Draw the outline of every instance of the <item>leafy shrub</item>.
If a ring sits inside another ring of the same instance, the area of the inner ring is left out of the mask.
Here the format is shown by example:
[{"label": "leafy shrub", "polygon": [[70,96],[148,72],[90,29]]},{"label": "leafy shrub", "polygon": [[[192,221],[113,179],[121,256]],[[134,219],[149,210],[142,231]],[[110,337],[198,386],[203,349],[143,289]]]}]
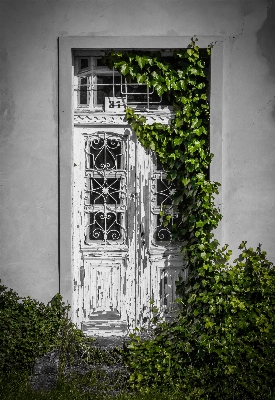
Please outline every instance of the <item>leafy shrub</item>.
[{"label": "leafy shrub", "polygon": [[186,292],[183,302],[183,313],[172,323],[162,323],[156,329],[154,339],[147,341],[142,341],[139,336],[133,336],[133,340],[128,346],[127,362],[132,369],[131,380],[134,386],[144,390],[148,387],[156,387],[162,384],[181,387],[186,394],[186,399],[274,399],[275,369],[274,363],[275,353],[275,270],[272,263],[268,261],[260,246],[255,250],[246,247],[246,241],[240,245],[241,253],[231,267],[227,262],[231,253],[226,247],[220,250],[220,263],[204,263],[198,271],[198,275],[185,284]]},{"label": "leafy shrub", "polygon": [[68,318],[68,311],[70,307],[65,305],[60,294],[56,294],[50,302],[46,305],[28,297],[24,298],[20,298],[16,292],[0,284],[0,371],[6,372],[15,369],[27,369],[31,368],[36,358],[52,350],[58,349],[61,355],[61,364],[67,362],[68,350],[72,352],[77,350],[87,339],[84,335]]},{"label": "leafy shrub", "polygon": [[79,374],[67,376],[60,380],[57,386],[49,391],[33,391],[30,385],[28,374],[23,371],[14,371],[10,374],[5,375],[4,377],[0,375],[0,398],[4,400],[93,400],[181,400],[185,400],[185,396],[180,393],[169,388],[161,388],[153,390],[143,394],[122,388],[121,390],[116,390],[113,383],[110,385],[110,378],[107,371],[99,370],[91,371],[85,375]]},{"label": "leafy shrub", "polygon": [[[210,181],[208,168],[213,156],[210,152],[209,142],[208,61],[205,52],[201,51],[193,39],[186,50],[174,50],[172,58],[166,60],[157,52],[111,52],[106,59],[109,66],[117,68],[129,81],[134,80],[152,87],[160,96],[165,93],[172,102],[175,115],[169,126],[158,123],[147,124],[146,119],[130,108],[126,108],[126,119],[144,147],[156,152],[167,174],[168,181],[173,183],[175,190],[173,202],[182,218],[181,223],[173,225],[173,239],[182,241],[182,252],[188,264],[189,277],[187,282],[178,282],[178,293],[182,298],[183,312],[173,324],[162,323],[158,325],[153,340],[141,340],[141,336],[134,336],[128,348],[128,362],[133,371],[131,378],[134,385],[144,390],[164,384],[178,385],[189,399],[270,399],[274,397],[274,342],[273,338],[274,326],[275,279],[273,266],[267,259],[260,246],[255,251],[242,243],[240,256],[231,267],[228,263],[231,253],[227,248],[219,249],[213,233],[222,217],[214,203],[214,195],[218,193],[219,183]],[[160,215],[163,226],[167,226],[172,218],[168,210],[162,210]],[[206,53],[210,54],[211,44]]]}]

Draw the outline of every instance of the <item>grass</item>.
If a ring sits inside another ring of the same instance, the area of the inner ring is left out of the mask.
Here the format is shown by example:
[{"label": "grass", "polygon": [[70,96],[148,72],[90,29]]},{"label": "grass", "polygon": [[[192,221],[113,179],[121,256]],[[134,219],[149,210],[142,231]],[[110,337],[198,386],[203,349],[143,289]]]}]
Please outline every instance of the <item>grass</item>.
[{"label": "grass", "polygon": [[25,371],[15,371],[0,377],[0,394],[1,400],[77,400],[101,400],[105,399],[128,400],[180,400],[185,398],[178,392],[172,392],[166,388],[162,388],[146,393],[134,392],[126,386],[118,393],[110,392],[110,390],[115,388],[108,386],[108,378],[105,372],[101,370],[91,371],[83,376],[78,374],[69,376],[59,380],[55,388],[50,391],[33,391],[29,382],[29,374]]},{"label": "grass", "polygon": [[[17,370],[4,374],[0,375],[0,400],[7,400],[91,400],[169,400],[184,400],[181,394],[165,387],[148,391],[147,393],[134,392],[128,383],[129,374],[127,370],[117,367],[125,365],[122,359],[121,353],[117,348],[103,349],[97,349],[91,345],[89,352],[91,357],[90,362],[83,364],[81,356],[76,356],[72,365],[76,365],[76,370],[65,375],[63,373],[59,379],[55,387],[51,390],[33,390],[30,382],[31,372],[27,370]],[[115,373],[110,373],[111,368],[115,368]],[[93,368],[85,368],[89,365]]]}]

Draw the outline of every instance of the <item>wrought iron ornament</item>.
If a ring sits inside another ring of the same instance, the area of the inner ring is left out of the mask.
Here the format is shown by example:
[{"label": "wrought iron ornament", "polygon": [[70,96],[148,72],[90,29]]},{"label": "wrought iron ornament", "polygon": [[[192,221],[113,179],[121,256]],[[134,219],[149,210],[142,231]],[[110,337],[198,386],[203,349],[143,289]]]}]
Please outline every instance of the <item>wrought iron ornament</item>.
[{"label": "wrought iron ornament", "polygon": [[127,137],[110,132],[103,132],[99,131],[87,137],[86,144],[86,165],[85,172],[86,184],[85,209],[88,220],[87,222],[88,230],[86,239],[88,243],[97,242],[106,245],[117,241],[121,243],[125,241],[125,223],[126,209],[127,187],[127,171],[126,167],[127,145]]}]

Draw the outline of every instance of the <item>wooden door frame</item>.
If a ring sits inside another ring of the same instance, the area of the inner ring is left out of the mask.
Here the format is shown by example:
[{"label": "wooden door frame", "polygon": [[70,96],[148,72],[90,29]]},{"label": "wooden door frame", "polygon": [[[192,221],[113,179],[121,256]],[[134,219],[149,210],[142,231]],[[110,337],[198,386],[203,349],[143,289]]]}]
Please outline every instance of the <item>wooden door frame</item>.
[{"label": "wooden door frame", "polygon": [[[59,111],[58,150],[59,178],[59,253],[59,289],[64,301],[72,306],[71,313],[72,318],[74,313],[72,301],[73,288],[72,269],[72,231],[71,227],[72,205],[72,182],[73,150],[72,146],[73,124],[73,70],[74,66],[73,51],[79,49],[92,49],[96,50],[115,49],[173,49],[186,48],[191,40],[191,36],[100,36],[86,37],[76,36],[60,37],[58,41],[59,45]],[[206,36],[198,36],[198,46],[205,49],[211,43],[217,42],[212,50],[211,59],[211,96],[210,101],[211,105],[210,120],[210,147],[215,156],[211,164],[210,173],[210,180],[222,183],[222,130],[223,121],[222,114],[223,92],[223,44],[222,37]],[[221,223],[215,233],[218,240],[223,244],[223,232]],[[215,200],[222,213],[222,188]]]}]

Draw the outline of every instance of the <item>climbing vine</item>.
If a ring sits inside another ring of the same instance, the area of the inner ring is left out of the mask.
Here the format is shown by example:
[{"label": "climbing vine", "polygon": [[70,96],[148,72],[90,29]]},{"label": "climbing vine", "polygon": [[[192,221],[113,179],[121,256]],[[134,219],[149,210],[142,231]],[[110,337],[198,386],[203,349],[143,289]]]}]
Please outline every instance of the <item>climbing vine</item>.
[{"label": "climbing vine", "polygon": [[[173,227],[173,239],[182,241],[182,249],[188,268],[188,278],[186,282],[179,282],[177,289],[181,297],[182,311],[172,323],[164,322],[158,325],[151,340],[142,340],[139,335],[134,335],[126,353],[126,360],[132,371],[130,380],[135,387],[146,392],[149,387],[175,386],[186,399],[252,399],[274,399],[275,375],[274,365],[275,349],[274,337],[275,321],[275,269],[259,246],[255,251],[242,242],[240,246],[241,253],[231,266],[228,262],[232,253],[225,245],[222,249],[212,233],[222,217],[214,203],[214,197],[218,192],[218,183],[209,180],[209,166],[213,156],[210,152],[209,129],[209,81],[207,77],[207,57],[193,39],[186,50],[176,50],[171,58],[162,57],[161,52],[112,52],[106,58],[106,63],[120,71],[130,81],[144,83],[155,90],[159,96],[164,95],[173,103],[174,116],[169,126],[158,123],[147,125],[145,116],[140,116],[130,108],[126,108],[126,118],[142,144],[156,152],[167,173],[167,178],[175,187],[173,203],[182,217],[182,221]],[[160,214],[165,227],[171,222],[171,215],[164,208]]]},{"label": "climbing vine", "polygon": [[[189,283],[193,285],[192,276],[197,276],[198,269],[207,260],[213,258],[213,251],[217,246],[217,242],[213,238],[213,231],[222,217],[214,205],[214,196],[218,191],[218,183],[209,181],[209,165],[213,156],[210,152],[209,129],[209,81],[207,77],[207,64],[211,49],[202,50],[196,45],[196,41],[192,41],[186,50],[175,50],[172,57],[164,58],[160,52],[111,52],[104,60],[110,66],[118,70],[130,81],[146,84],[155,90],[159,96],[166,95],[173,105],[174,116],[169,125],[164,125],[160,123],[146,124],[146,118],[137,114],[130,108],[126,108],[126,119],[133,129],[142,145],[156,152],[167,174],[168,182],[172,182],[175,189],[173,203],[182,217],[180,224],[172,226],[173,240],[182,242],[182,251],[188,263],[189,273]],[[167,226],[171,219],[171,215],[165,209],[161,211],[162,225]],[[186,291],[183,281],[178,287],[178,292],[183,295]]]}]

